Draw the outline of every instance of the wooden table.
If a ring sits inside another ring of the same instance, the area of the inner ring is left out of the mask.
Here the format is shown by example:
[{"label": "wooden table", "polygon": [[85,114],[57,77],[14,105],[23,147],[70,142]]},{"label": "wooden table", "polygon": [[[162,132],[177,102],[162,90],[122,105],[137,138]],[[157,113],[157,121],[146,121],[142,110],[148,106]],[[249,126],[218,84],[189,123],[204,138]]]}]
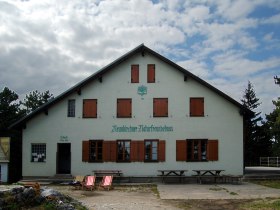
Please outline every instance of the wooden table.
[{"label": "wooden table", "polygon": [[222,177],[220,176],[221,172],[225,171],[226,170],[216,169],[209,169],[207,170],[194,170],[192,171],[196,172],[197,182],[199,182],[201,184],[203,178],[214,178],[214,182],[216,183],[217,179],[218,178]]},{"label": "wooden table", "polygon": [[120,170],[93,170],[92,173],[93,171],[94,175],[99,176],[104,176],[109,175],[107,176],[111,175],[120,177],[122,175],[122,171]]},{"label": "wooden table", "polygon": [[187,172],[187,170],[182,170],[178,169],[180,170],[158,170],[158,171],[160,174],[158,176],[162,177],[162,182],[164,182],[164,178],[171,177],[169,178],[174,177],[172,178],[176,177],[175,178],[177,177],[180,178],[180,183],[182,180],[181,178],[185,176],[185,172]]}]

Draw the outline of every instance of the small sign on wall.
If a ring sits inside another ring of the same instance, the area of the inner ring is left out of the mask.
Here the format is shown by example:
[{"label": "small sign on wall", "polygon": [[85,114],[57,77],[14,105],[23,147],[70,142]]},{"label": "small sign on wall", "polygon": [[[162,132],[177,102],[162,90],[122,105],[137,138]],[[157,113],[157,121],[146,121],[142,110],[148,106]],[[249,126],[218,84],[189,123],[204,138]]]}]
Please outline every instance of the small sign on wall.
[{"label": "small sign on wall", "polygon": [[68,142],[68,136],[60,136],[60,141],[63,142]]}]

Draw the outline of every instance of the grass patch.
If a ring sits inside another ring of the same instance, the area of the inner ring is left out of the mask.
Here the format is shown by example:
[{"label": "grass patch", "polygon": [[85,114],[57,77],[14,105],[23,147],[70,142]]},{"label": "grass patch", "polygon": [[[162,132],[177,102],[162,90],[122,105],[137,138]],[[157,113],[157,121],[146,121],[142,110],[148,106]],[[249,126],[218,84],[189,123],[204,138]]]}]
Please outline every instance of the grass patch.
[{"label": "grass patch", "polygon": [[237,195],[239,194],[235,192],[231,192],[228,194],[233,195]]},{"label": "grass patch", "polygon": [[272,199],[274,200],[262,199],[264,200],[259,200],[244,204],[245,205],[242,205],[243,208],[253,210],[261,209],[262,210],[280,210],[280,199]]},{"label": "grass patch", "polygon": [[156,198],[160,198],[160,196],[159,192],[157,188],[157,185],[155,185],[151,187],[151,191],[158,197]]},{"label": "grass patch", "polygon": [[252,181],[252,183],[258,184],[264,186],[273,188],[278,189],[280,189],[280,180],[263,180],[261,181]]},{"label": "grass patch", "polygon": [[214,191],[219,191],[223,190],[223,188],[217,187],[212,187],[214,188],[209,188],[209,190]]}]

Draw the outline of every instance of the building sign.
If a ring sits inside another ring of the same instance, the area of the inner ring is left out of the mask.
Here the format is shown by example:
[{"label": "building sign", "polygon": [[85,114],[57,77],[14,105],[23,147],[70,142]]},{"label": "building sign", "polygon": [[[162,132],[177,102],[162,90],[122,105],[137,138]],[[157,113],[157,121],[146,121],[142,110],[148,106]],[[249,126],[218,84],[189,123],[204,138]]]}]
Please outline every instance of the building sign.
[{"label": "building sign", "polygon": [[10,155],[10,138],[8,137],[0,137],[0,160],[4,160],[9,161]]},{"label": "building sign", "polygon": [[147,94],[147,87],[143,85],[142,85],[138,87],[137,92],[138,94],[142,96]]},{"label": "building sign", "polygon": [[116,132],[150,132],[173,132],[173,126],[162,125],[158,126],[154,125],[144,125],[142,124],[137,126],[127,125],[121,125],[123,126],[113,125],[112,128],[111,132],[113,133]]},{"label": "building sign", "polygon": [[68,142],[68,136],[60,136],[60,141],[63,142]]}]

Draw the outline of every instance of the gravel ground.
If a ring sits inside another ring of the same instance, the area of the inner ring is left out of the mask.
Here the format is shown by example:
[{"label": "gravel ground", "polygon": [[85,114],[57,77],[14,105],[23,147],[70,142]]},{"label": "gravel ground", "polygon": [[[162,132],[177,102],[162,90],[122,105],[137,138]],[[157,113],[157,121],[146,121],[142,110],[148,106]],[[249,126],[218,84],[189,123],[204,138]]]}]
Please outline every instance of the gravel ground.
[{"label": "gravel ground", "polygon": [[134,187],[127,186],[123,187],[119,186],[114,188],[113,190],[107,191],[102,190],[88,191],[76,190],[69,186],[48,186],[62,193],[70,196],[76,199],[81,202],[91,210],[105,210],[109,209],[122,210],[126,210],[130,209],[137,210],[147,209],[152,210],[160,209],[171,210],[179,210],[174,203],[172,204],[165,200],[161,200],[158,196],[158,191],[157,193],[156,187],[152,187],[132,186]]}]

